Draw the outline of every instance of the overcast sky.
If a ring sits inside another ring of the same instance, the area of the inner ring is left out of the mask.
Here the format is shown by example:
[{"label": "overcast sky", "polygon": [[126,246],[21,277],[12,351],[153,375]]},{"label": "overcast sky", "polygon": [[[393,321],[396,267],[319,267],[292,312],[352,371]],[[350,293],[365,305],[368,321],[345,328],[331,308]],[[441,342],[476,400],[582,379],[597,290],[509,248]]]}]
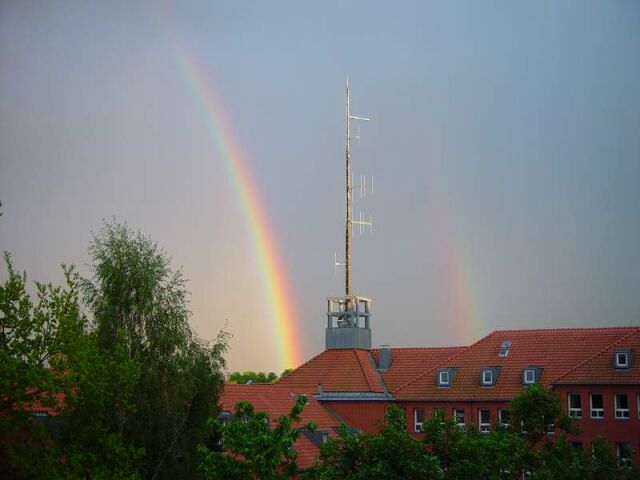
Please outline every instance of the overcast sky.
[{"label": "overcast sky", "polygon": [[306,359],[324,349],[325,297],[343,293],[342,271],[334,275],[334,252],[343,257],[344,191],[343,97],[346,75],[351,79],[353,112],[371,117],[353,147],[354,172],[375,175],[375,197],[355,204],[354,211],[373,214],[373,235],[354,236],[354,293],[373,298],[373,342],[404,346],[468,344],[494,329],[640,324],[640,2],[634,1],[346,2],[243,2],[0,1],[0,199],[4,215],[0,220],[0,249],[12,252],[16,268],[26,270],[31,279],[62,282],[60,262],[74,263],[86,273],[88,241],[104,219],[114,217],[158,240],[189,279],[193,325],[202,337],[212,338],[224,325],[233,336],[228,358],[231,369],[277,370],[281,367],[265,313],[266,303],[242,211],[216,149],[212,148],[197,99],[190,93],[173,45],[177,38],[201,66],[210,89],[222,98],[230,124],[260,191],[274,231],[290,284]]}]

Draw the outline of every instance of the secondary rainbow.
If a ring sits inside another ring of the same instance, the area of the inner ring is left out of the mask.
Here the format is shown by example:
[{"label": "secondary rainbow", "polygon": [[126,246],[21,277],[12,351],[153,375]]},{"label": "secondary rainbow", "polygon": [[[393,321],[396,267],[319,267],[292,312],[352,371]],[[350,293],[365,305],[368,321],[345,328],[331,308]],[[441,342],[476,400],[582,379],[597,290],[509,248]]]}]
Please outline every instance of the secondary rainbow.
[{"label": "secondary rainbow", "polygon": [[446,191],[446,177],[437,158],[427,163],[428,179],[427,193],[428,209],[430,215],[429,222],[433,224],[439,248],[444,258],[443,280],[448,298],[449,320],[456,332],[458,341],[466,344],[485,334],[478,303],[475,284],[472,280],[472,267],[468,243],[455,222],[456,216],[451,206],[451,202]]},{"label": "secondary rainbow", "polygon": [[281,369],[296,367],[302,363],[302,357],[299,341],[298,328],[293,313],[294,304],[286,274],[269,218],[257,186],[239,145],[233,135],[229,120],[216,96],[211,84],[192,53],[177,42],[172,42],[175,60],[204,120],[210,141],[219,154],[243,215],[257,263],[268,306],[270,320],[275,333],[275,340]]}]

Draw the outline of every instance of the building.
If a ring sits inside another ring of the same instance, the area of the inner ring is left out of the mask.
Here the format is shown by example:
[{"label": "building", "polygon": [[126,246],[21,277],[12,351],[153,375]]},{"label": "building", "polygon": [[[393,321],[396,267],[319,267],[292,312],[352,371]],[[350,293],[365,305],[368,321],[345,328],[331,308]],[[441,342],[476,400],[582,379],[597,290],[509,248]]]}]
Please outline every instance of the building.
[{"label": "building", "polygon": [[[290,387],[273,384],[261,384],[249,385],[227,384],[220,401],[223,413],[234,413],[236,403],[242,400],[249,401],[253,406],[255,411],[262,412],[268,412],[271,419],[288,414],[291,410],[300,394],[296,394]],[[294,425],[296,429],[313,421],[318,426],[314,432],[305,432],[298,439],[294,448],[298,454],[297,462],[299,467],[303,469],[313,466],[318,455],[320,444],[330,438],[335,437],[340,422],[313,397],[309,394],[308,401],[301,415],[300,421]]]},{"label": "building", "polygon": [[[640,327],[579,328],[495,331],[469,346],[436,348],[370,348],[370,335],[359,335],[346,329],[371,328],[355,322],[344,322],[342,327],[335,326],[330,311],[327,329],[344,329],[344,334],[334,331],[327,335],[327,349],[280,380],[272,387],[282,393],[306,394],[314,400],[314,411],[323,411],[333,419],[333,425],[323,415],[323,424],[331,429],[341,422],[364,431],[377,431],[387,406],[395,403],[406,410],[408,428],[413,435],[419,436],[422,424],[434,409],[441,409],[463,428],[477,428],[487,433],[498,424],[508,422],[504,409],[510,400],[531,384],[538,383],[559,393],[564,412],[575,419],[580,429],[580,435],[569,439],[576,444],[589,445],[597,435],[603,436],[621,458],[628,458],[634,450],[632,461],[640,466],[640,364],[637,354],[640,350]],[[230,397],[238,400],[244,395],[250,400],[264,387],[256,386],[228,386],[223,395],[223,408],[231,409]],[[305,465],[312,452],[308,445],[305,451]],[[277,413],[264,403],[265,411]]]},{"label": "building", "polygon": [[[351,293],[351,251],[352,225],[371,227],[371,217],[352,218],[352,195],[353,191],[350,154],[351,120],[369,120],[351,114],[348,81],[345,93],[345,262],[335,261],[335,266],[345,266],[345,295],[327,298],[325,350],[277,382],[277,387],[296,395],[307,394],[337,421],[365,431],[376,431],[388,406],[394,403],[405,408],[409,431],[419,437],[422,424],[434,409],[440,409],[454,418],[461,428],[477,428],[487,433],[500,422],[507,423],[505,406],[530,384],[540,384],[559,393],[564,411],[578,422],[581,433],[571,441],[587,445],[599,434],[612,444],[621,458],[629,457],[631,450],[636,452],[633,461],[640,467],[640,364],[635,352],[640,353],[640,327],[582,328],[496,331],[467,347],[425,348],[371,348],[371,299]],[[227,398],[236,395],[238,388],[229,385],[222,396],[224,409],[232,408]],[[243,395],[276,395],[265,388],[242,391]]]}]

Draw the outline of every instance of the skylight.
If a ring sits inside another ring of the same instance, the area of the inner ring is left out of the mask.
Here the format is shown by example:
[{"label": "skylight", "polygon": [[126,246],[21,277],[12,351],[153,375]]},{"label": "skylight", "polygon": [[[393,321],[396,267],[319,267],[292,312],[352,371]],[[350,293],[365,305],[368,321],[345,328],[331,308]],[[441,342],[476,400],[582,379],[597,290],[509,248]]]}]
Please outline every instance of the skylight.
[{"label": "skylight", "polygon": [[509,348],[511,347],[511,341],[507,340],[506,340],[502,342],[500,349],[499,356],[501,357],[505,357],[507,356],[509,352]]}]

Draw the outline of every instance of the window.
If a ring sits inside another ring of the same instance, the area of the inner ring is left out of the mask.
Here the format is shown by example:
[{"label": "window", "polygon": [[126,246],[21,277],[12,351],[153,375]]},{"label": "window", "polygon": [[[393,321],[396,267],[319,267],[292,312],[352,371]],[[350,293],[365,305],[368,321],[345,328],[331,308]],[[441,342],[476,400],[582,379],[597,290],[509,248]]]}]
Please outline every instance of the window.
[{"label": "window", "polygon": [[580,451],[583,447],[583,446],[582,442],[578,441],[572,441],[571,443],[570,441],[570,446],[575,449],[580,449]]},{"label": "window", "polygon": [[487,369],[482,371],[482,384],[485,385],[492,385],[493,383],[493,371],[489,369]]},{"label": "window", "polygon": [[499,409],[498,411],[498,415],[499,423],[502,427],[507,428],[510,426],[510,413],[508,409]]},{"label": "window", "polygon": [[630,444],[626,442],[616,443],[616,454],[618,458],[618,464],[621,468],[631,464],[632,458],[632,453]]},{"label": "window", "polygon": [[568,393],[568,412],[569,416],[573,418],[580,419],[582,415],[581,398],[580,394],[574,393]]},{"label": "window", "polygon": [[614,360],[615,368],[630,368],[630,356],[628,351],[616,351],[614,354]]},{"label": "window", "polygon": [[593,393],[590,396],[590,401],[591,419],[600,419],[604,418],[604,407],[603,394]]},{"label": "window", "polygon": [[524,372],[523,384],[532,384],[536,383],[536,377],[535,373],[536,373],[534,369],[525,369]]},{"label": "window", "polygon": [[322,443],[326,443],[329,439],[329,433],[323,431],[322,434],[321,441]]},{"label": "window", "polygon": [[466,427],[465,422],[465,413],[464,409],[454,409],[453,412],[454,419],[457,426],[463,430],[465,430]]},{"label": "window", "polygon": [[488,433],[491,431],[490,416],[490,411],[487,409],[479,409],[479,428],[480,432],[484,433]]},{"label": "window", "polygon": [[424,409],[420,408],[416,408],[415,410],[414,408],[414,431],[417,432],[421,432],[422,430],[423,425],[424,421]]},{"label": "window", "polygon": [[526,434],[529,432],[527,432],[525,424],[523,420],[521,420],[520,425],[520,430],[522,434]]},{"label": "window", "polygon": [[499,357],[504,357],[508,356],[510,345],[511,347],[511,341],[507,340],[506,340],[502,342],[499,353]]},{"label": "window", "polygon": [[629,413],[628,394],[614,394],[615,408],[615,419],[629,419]]},{"label": "window", "polygon": [[547,435],[554,435],[555,431],[555,424],[553,423],[549,423],[551,424],[545,424],[544,429],[544,433]]},{"label": "window", "polygon": [[445,368],[438,369],[437,383],[439,387],[449,387],[453,382],[457,371],[457,367],[449,367]]}]

